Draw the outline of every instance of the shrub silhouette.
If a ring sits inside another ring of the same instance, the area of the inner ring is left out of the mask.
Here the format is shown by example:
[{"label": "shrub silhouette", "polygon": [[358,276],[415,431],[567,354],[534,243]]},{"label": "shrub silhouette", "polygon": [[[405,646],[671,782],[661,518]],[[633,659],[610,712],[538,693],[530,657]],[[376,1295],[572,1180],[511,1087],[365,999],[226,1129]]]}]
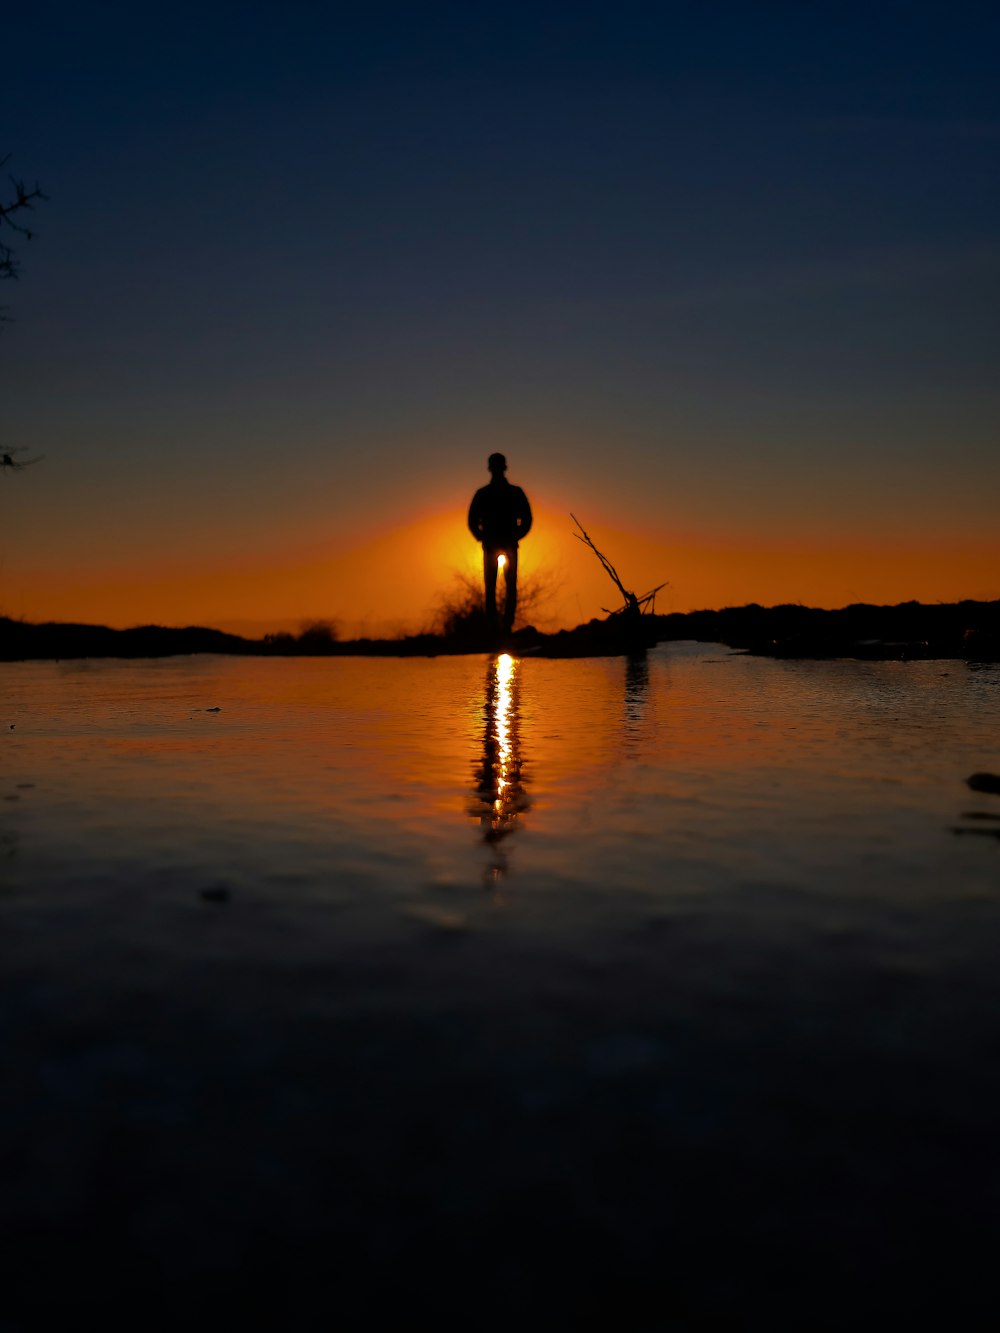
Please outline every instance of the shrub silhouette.
[{"label": "shrub silhouette", "polygon": [[[481,579],[469,574],[454,572],[451,590],[443,594],[433,615],[430,632],[449,639],[462,640],[483,638],[490,630],[484,607],[484,592]],[[518,579],[518,621],[522,626],[541,610],[552,592],[552,585],[542,575]]]},{"label": "shrub silhouette", "polygon": [[297,642],[302,648],[312,651],[327,649],[338,640],[339,635],[335,621],[322,620],[308,621],[301,624]]}]

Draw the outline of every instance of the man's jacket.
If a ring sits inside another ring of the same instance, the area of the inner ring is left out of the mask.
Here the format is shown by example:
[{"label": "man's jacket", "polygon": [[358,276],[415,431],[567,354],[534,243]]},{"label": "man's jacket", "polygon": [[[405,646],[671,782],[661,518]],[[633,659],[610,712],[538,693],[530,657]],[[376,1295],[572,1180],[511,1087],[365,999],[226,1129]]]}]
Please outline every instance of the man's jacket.
[{"label": "man's jacket", "polygon": [[504,480],[498,482],[494,481],[476,491],[471,503],[468,516],[468,527],[473,536],[488,548],[514,547],[530,530],[532,523],[531,509],[524,490]]}]

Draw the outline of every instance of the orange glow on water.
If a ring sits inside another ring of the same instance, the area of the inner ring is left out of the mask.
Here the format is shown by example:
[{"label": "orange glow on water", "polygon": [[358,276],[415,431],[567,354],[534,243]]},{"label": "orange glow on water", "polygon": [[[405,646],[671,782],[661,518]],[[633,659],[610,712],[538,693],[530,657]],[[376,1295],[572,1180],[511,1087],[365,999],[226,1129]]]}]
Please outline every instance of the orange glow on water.
[{"label": "orange glow on water", "polygon": [[529,805],[522,776],[520,699],[518,660],[506,653],[489,660],[484,691],[482,761],[477,770],[477,801],[472,813],[479,819],[484,841],[490,846],[491,853],[487,876],[488,883],[496,884],[507,871],[506,852],[500,845],[516,828],[520,817]]},{"label": "orange glow on water", "polygon": [[509,779],[511,764],[511,715],[512,699],[511,688],[514,672],[514,659],[508,654],[501,654],[495,664],[496,688],[495,721],[497,756],[495,810],[498,816],[503,811],[505,790],[509,788]]},{"label": "orange glow on water", "polygon": [[[47,793],[60,793],[69,822],[79,816],[85,791],[102,837],[108,807],[142,798],[153,821],[144,835],[170,841],[176,827],[199,825],[213,832],[234,820],[284,847],[290,817],[313,836],[321,825],[352,838],[362,829],[384,845],[387,826],[406,849],[435,829],[475,830],[457,872],[462,882],[479,869],[495,885],[517,860],[521,831],[552,839],[548,854],[537,844],[532,855],[557,868],[595,834],[609,805],[644,840],[672,809],[676,837],[697,860],[732,800],[749,813],[773,800],[772,781],[787,773],[791,792],[804,770],[828,772],[841,796],[844,778],[876,764],[880,783],[899,771],[895,735],[901,698],[941,692],[940,664],[782,664],[763,659],[729,659],[669,646],[644,661],[441,658],[432,663],[383,659],[171,659],[161,662],[8,668],[8,705],[19,724],[11,742],[21,771]],[[865,726],[845,726],[838,699],[860,710]],[[633,758],[624,800],[618,776]],[[747,779],[756,772],[769,778],[763,785]],[[646,802],[642,816],[628,802]],[[200,780],[191,782],[193,755]],[[204,707],[222,700],[220,713]],[[95,734],[105,737],[95,756]]]}]

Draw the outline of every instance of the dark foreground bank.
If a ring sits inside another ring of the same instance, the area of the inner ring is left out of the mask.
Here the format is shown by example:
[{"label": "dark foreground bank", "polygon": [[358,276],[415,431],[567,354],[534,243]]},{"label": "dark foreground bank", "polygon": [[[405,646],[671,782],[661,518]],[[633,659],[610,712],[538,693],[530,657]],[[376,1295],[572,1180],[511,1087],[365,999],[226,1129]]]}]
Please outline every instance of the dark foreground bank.
[{"label": "dark foreground bank", "polygon": [[992,1328],[996,1217],[997,981],[981,949],[974,969],[944,966],[939,977],[907,972],[911,917],[898,927],[900,960],[891,966],[866,957],[864,941],[837,938],[801,959],[750,914],[740,942],[725,939],[698,918],[671,921],[588,958],[440,936],[422,951],[383,947],[302,959],[286,920],[274,945],[225,907],[205,906],[203,956],[165,972],[88,931],[34,938],[22,922],[20,958],[5,963],[8,1087],[0,1226],[6,1271],[5,1330],[71,1329],[82,1314],[104,1329],[329,1330],[333,1329],[574,1330],[597,1326],[629,1333],[762,1328],[829,1333],[908,1327],[923,1310],[939,1328]]},{"label": "dark foreground bank", "polygon": [[966,659],[974,661],[1000,661],[1000,601],[965,601],[948,604],[903,603],[893,606],[858,604],[833,611],[790,604],[767,608],[758,605],[640,617],[631,621],[621,614],[593,620],[573,629],[546,634],[530,626],[503,637],[472,617],[449,633],[424,633],[396,638],[340,640],[330,625],[311,626],[298,635],[277,634],[254,640],[204,627],[175,628],[150,625],[121,630],[87,624],[33,623],[0,617],[0,661],[96,658],[145,658],[202,653],[256,656],[437,656],[502,651],[556,658],[623,655],[642,651],[658,642],[691,640],[718,643],[753,654],[789,658],[891,660]]}]

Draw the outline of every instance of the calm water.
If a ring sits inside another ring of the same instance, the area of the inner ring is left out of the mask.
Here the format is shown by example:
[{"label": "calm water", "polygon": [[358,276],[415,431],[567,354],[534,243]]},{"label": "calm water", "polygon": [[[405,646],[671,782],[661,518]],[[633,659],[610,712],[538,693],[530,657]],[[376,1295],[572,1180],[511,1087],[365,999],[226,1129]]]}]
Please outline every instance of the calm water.
[{"label": "calm water", "polygon": [[[996,963],[1000,904],[1000,799],[968,791],[969,773],[1000,770],[1000,671],[947,663],[774,663],[695,645],[667,645],[645,660],[181,660],[0,665],[4,759],[0,788],[0,905],[7,1001],[0,1026],[15,1084],[0,1113],[9,1170],[0,1209],[5,1244],[24,1272],[53,1255],[94,1308],[111,1299],[100,1254],[121,1255],[113,1291],[183,1316],[182,1290],[250,1319],[368,1311],[389,1267],[419,1310],[456,1321],[489,1285],[472,1326],[519,1320],[562,1327],[553,1311],[627,1310],[626,1327],[712,1327],[752,1305],[777,1318],[813,1299],[834,1266],[845,1310],[863,1283],[876,1309],[937,1300],[976,1324],[978,1263],[995,1239],[1000,988]],[[830,1295],[809,1326],[843,1326]],[[57,1318],[70,1298],[51,1290],[41,1308]],[[28,1297],[14,1327],[32,1327]]]},{"label": "calm water", "polygon": [[689,911],[726,913],[740,896],[746,911],[780,897],[804,927],[831,924],[829,913],[951,908],[993,898],[998,863],[988,839],[954,837],[964,812],[991,803],[966,791],[964,780],[973,770],[1000,769],[1000,681],[995,671],[972,672],[954,664],[774,663],[686,644],[657,649],[646,662],[510,660],[245,660],[207,657],[134,663],[17,664],[0,668],[5,744],[6,910],[92,904],[94,893],[121,893],[118,910],[155,912],[188,905],[204,888],[228,887],[234,909],[305,910],[347,929],[420,937],[414,921],[448,928],[590,938]]}]

